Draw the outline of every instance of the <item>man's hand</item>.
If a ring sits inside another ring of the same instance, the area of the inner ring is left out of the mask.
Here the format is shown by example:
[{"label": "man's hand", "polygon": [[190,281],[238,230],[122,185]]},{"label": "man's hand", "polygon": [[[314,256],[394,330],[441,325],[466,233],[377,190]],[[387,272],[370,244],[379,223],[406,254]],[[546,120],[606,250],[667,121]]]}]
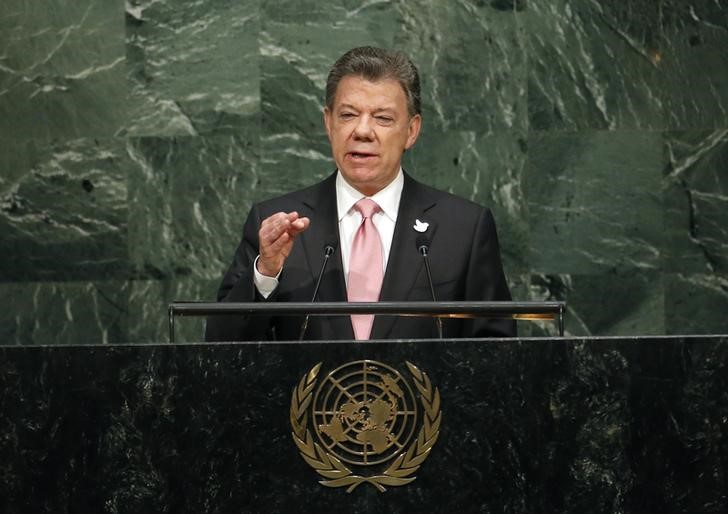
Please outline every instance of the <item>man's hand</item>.
[{"label": "man's hand", "polygon": [[265,276],[274,277],[279,273],[291,251],[296,236],[308,228],[310,221],[308,217],[299,217],[297,212],[286,213],[279,212],[263,220],[259,232],[259,251],[260,257],[257,263],[258,272]]}]

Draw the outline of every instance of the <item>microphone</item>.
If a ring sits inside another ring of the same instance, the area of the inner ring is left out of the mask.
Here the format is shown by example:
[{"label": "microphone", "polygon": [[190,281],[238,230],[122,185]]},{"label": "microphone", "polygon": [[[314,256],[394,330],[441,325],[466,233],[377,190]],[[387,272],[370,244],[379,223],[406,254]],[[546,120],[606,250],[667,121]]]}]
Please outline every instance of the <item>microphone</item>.
[{"label": "microphone", "polygon": [[[332,237],[328,239],[335,242],[334,243],[328,242],[324,245],[324,255],[321,269],[318,275],[311,301],[311,303],[315,302],[326,267],[330,258],[335,252],[338,240]],[[303,340],[306,332],[310,317],[310,314],[307,314],[301,327],[299,337],[299,341]]]},{"label": "microphone", "polygon": [[[428,238],[423,234],[417,237],[416,244],[418,252],[422,255],[424,262],[432,299],[435,303],[437,301],[428,257],[430,242]],[[438,332],[439,339],[443,339],[443,325],[442,320],[439,316],[435,317],[435,322]]]}]

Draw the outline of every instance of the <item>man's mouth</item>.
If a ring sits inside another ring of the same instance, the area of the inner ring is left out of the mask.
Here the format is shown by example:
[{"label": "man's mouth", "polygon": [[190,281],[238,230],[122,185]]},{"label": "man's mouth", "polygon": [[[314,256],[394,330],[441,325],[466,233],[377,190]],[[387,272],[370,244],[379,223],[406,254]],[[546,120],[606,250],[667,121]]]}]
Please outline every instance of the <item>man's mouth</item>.
[{"label": "man's mouth", "polygon": [[348,152],[347,155],[349,158],[357,160],[363,160],[377,157],[377,154],[366,152]]}]

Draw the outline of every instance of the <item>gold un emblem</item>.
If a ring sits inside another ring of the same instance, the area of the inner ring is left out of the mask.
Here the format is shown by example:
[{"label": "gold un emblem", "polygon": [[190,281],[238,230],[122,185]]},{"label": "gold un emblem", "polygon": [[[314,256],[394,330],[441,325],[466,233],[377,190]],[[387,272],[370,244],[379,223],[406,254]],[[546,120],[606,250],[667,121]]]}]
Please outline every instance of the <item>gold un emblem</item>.
[{"label": "gold un emblem", "polygon": [[318,363],[303,377],[293,392],[290,411],[293,438],[304,460],[324,479],[319,482],[328,487],[346,487],[349,493],[362,483],[369,483],[383,493],[386,486],[402,486],[415,480],[414,474],[428,455],[438,436],[441,420],[440,397],[438,389],[433,387],[427,375],[410,362],[406,362],[411,380],[407,380],[399,371],[383,363],[370,360],[361,360],[345,364],[331,371],[316,387],[322,363]]}]

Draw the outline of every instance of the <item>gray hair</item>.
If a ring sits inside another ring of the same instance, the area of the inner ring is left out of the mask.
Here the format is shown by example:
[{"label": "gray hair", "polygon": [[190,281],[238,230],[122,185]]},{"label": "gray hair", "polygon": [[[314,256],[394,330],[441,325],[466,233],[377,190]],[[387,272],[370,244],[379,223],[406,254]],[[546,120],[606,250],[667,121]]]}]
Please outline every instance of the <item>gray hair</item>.
[{"label": "gray hair", "polygon": [[339,82],[346,76],[360,76],[369,81],[378,81],[384,79],[394,79],[400,84],[404,91],[407,99],[408,112],[410,116],[421,114],[421,107],[420,84],[418,70],[412,61],[402,52],[367,46],[351,49],[338,59],[329,72],[326,85],[326,107],[332,109]]}]

